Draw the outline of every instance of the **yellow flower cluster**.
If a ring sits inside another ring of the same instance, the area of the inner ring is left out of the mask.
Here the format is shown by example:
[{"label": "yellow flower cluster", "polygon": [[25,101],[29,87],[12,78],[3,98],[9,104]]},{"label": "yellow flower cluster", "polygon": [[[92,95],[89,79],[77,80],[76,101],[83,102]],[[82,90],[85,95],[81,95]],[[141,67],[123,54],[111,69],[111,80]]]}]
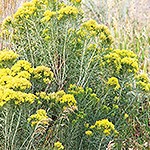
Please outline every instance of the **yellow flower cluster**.
[{"label": "yellow flower cluster", "polygon": [[51,81],[52,81],[53,77],[53,73],[54,72],[50,71],[50,68],[43,66],[37,66],[33,71],[33,76],[34,74],[33,78],[40,80],[40,79],[44,81],[43,82],[47,84]]},{"label": "yellow flower cluster", "polygon": [[35,94],[39,97],[39,100],[42,100],[40,99],[48,101],[53,101],[55,103],[59,104],[63,106],[63,109],[65,109],[69,107],[75,107],[73,108],[77,109],[77,103],[73,95],[71,94],[67,94],[62,90],[59,91],[55,93],[50,93],[40,92]]},{"label": "yellow flower cluster", "polygon": [[118,74],[119,73],[124,73],[122,72],[127,73],[125,72],[131,73],[135,73],[135,74],[137,73],[139,69],[138,66],[138,62],[137,55],[131,51],[127,50],[122,50],[117,49],[113,50],[108,54],[104,56],[104,61],[105,65],[111,67],[114,71],[114,72]]},{"label": "yellow flower cluster", "polygon": [[28,122],[31,122],[31,126],[34,126],[38,124],[47,125],[49,124],[48,119],[48,117],[46,111],[44,109],[40,109],[35,112],[37,113],[32,115],[28,118]]},{"label": "yellow flower cluster", "polygon": [[3,49],[5,50],[0,51],[0,66],[2,66],[8,62],[13,62],[19,55],[14,52],[11,50]]},{"label": "yellow flower cluster", "polygon": [[73,95],[71,94],[67,94],[63,95],[60,99],[57,100],[61,103],[59,104],[67,104],[70,108],[72,106],[76,106],[77,103]]},{"label": "yellow flower cluster", "polygon": [[96,21],[92,19],[90,20],[89,20],[83,23],[80,28],[77,32],[78,37],[79,36],[78,38],[78,42],[81,43],[82,39],[94,37],[96,37],[100,40],[101,44],[106,44],[110,45],[113,41],[113,37],[112,37],[110,32],[107,26],[99,24]]},{"label": "yellow flower cluster", "polygon": [[6,68],[2,68],[1,70],[0,68],[0,78],[4,77],[5,76],[9,76],[11,74],[11,70],[8,68],[4,69]]},{"label": "yellow flower cluster", "polygon": [[150,80],[148,76],[148,74],[144,73],[141,74],[136,77],[137,81],[137,86],[144,91],[149,92],[150,90]]},{"label": "yellow flower cluster", "polygon": [[56,12],[50,11],[51,10],[47,10],[44,12],[44,16],[41,20],[41,22],[48,22],[52,17],[56,15]]},{"label": "yellow flower cluster", "polygon": [[123,50],[125,49],[119,50],[120,49],[115,49],[113,52],[117,54],[122,58],[127,57],[133,58],[137,58],[137,55],[133,52],[129,50]]},{"label": "yellow flower cluster", "polygon": [[92,20],[88,20],[88,21],[83,23],[81,27],[87,29],[89,31],[95,31],[96,32],[98,28],[98,24],[95,20],[91,19]]},{"label": "yellow flower cluster", "polygon": [[31,2],[27,2],[23,3],[23,4],[17,11],[13,16],[15,20],[16,21],[21,20],[23,18],[27,18],[27,19],[35,13],[37,9],[35,5],[35,3]]},{"label": "yellow flower cluster", "polygon": [[118,90],[120,87],[120,85],[117,78],[116,77],[112,77],[108,79],[107,84],[113,87],[115,89],[113,90]]},{"label": "yellow flower cluster", "polygon": [[[24,78],[29,80],[31,76],[31,74],[27,71],[21,71],[17,73],[16,77],[20,78]],[[14,74],[13,71],[12,74]]]},{"label": "yellow flower cluster", "polygon": [[[31,64],[26,61],[22,60],[21,60],[16,63],[10,68],[4,68],[0,69],[0,86],[7,89],[6,91],[9,91],[14,94],[17,89],[18,90],[22,90],[20,91],[30,88],[32,86],[29,80],[31,71]],[[15,60],[18,56],[18,54],[17,54],[12,51],[2,50],[4,51],[0,51],[0,61],[2,61],[5,65],[9,61]],[[26,100],[22,99],[21,102],[25,101]],[[16,98],[17,100],[15,101],[20,101]],[[5,101],[4,99],[5,103],[7,100]],[[17,93],[16,96],[18,95]],[[23,93],[22,96],[23,98]],[[13,91],[14,89],[15,91]],[[26,96],[26,93],[25,94]]]},{"label": "yellow flower cluster", "polygon": [[15,101],[13,102],[17,105],[25,102],[33,103],[35,98],[37,97],[33,94],[29,93],[29,94],[19,91],[15,91],[11,89],[1,86],[0,87],[0,107],[1,107],[6,103],[10,101]]},{"label": "yellow flower cluster", "polygon": [[61,142],[58,141],[54,143],[54,150],[64,150],[64,147]]},{"label": "yellow flower cluster", "polygon": [[29,72],[27,73],[32,73],[33,71],[33,69],[31,65],[28,61],[22,60],[17,61],[14,65],[13,65],[11,69],[12,71],[12,75],[14,76],[23,71],[26,71],[23,73]]},{"label": "yellow flower cluster", "polygon": [[62,7],[58,12],[59,16],[58,15],[58,20],[60,20],[67,15],[72,15],[70,16],[76,17],[77,15],[78,13],[79,15],[79,11],[76,7],[72,6],[64,6],[66,7]]},{"label": "yellow flower cluster", "polygon": [[76,106],[77,103],[73,95],[71,94],[67,94],[62,90],[57,92],[56,91],[55,95],[52,96],[54,96],[57,103],[63,104],[63,105],[68,107],[69,105],[69,107]]},{"label": "yellow flower cluster", "polygon": [[29,82],[31,81],[29,81],[25,78],[14,77],[10,76],[2,76],[0,79],[0,85],[2,86],[6,86],[4,87],[16,90],[22,90],[20,91],[27,89],[31,87],[33,85]]},{"label": "yellow flower cluster", "polygon": [[118,54],[114,53],[109,53],[111,54],[108,54],[104,56],[104,61],[105,59],[104,63],[109,65],[109,66],[113,67],[116,73],[120,73],[119,72],[121,68],[121,59]]},{"label": "yellow flower cluster", "polygon": [[114,126],[113,123],[108,121],[108,119],[104,119],[96,121],[94,125],[90,126],[90,129],[93,130],[99,131],[101,133],[105,134],[107,136],[111,134],[111,133],[115,133],[118,131],[116,131]]},{"label": "yellow flower cluster", "polygon": [[127,119],[129,116],[126,112],[124,115],[124,119]]},{"label": "yellow flower cluster", "polygon": [[46,100],[52,99],[51,98],[51,96],[45,92],[39,92],[35,94],[41,99]]},{"label": "yellow flower cluster", "polygon": [[[30,81],[31,76],[33,72],[33,69],[31,65],[28,61],[23,60],[19,60],[11,67],[10,65],[9,68],[4,68],[4,67],[0,69],[0,106],[2,106],[6,103],[10,101],[14,102],[16,104],[20,104],[26,102],[33,103],[35,98],[37,98],[38,97],[33,94],[29,93],[25,93],[25,90],[31,88],[32,85]],[[4,63],[4,66],[9,60],[13,60],[16,59],[18,55],[16,54],[12,51],[5,51],[5,50],[0,52],[1,61],[5,62]],[[51,72],[49,74],[49,71],[46,66],[45,68],[44,77],[49,77]],[[50,78],[46,79],[46,81]]]},{"label": "yellow flower cluster", "polygon": [[148,74],[144,73],[141,74],[136,77],[137,79],[137,80],[141,81],[145,83],[149,83],[150,81],[149,76],[148,78]]},{"label": "yellow flower cluster", "polygon": [[121,60],[122,67],[127,68],[129,68],[127,70],[130,74],[130,72],[137,73],[139,68],[138,67],[138,62],[135,58],[125,57]]},{"label": "yellow flower cluster", "polygon": [[85,133],[88,137],[89,136],[93,135],[93,132],[89,130],[85,131]]},{"label": "yellow flower cluster", "polygon": [[76,84],[70,84],[70,85],[68,89],[69,93],[74,94],[72,95],[83,94],[84,92],[84,91],[83,87],[75,85]]}]

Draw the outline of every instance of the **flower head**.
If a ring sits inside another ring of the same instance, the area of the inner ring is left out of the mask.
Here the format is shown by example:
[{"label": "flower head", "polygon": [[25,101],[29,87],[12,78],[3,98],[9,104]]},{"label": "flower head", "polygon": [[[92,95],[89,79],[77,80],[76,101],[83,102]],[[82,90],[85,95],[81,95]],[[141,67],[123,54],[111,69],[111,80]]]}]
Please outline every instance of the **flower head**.
[{"label": "flower head", "polygon": [[88,130],[84,133],[88,136],[90,136],[94,133],[92,131]]},{"label": "flower head", "polygon": [[111,77],[110,79],[109,77],[107,84],[111,86],[116,90],[118,90],[120,87],[120,85],[117,78],[115,77]]},{"label": "flower head", "polygon": [[54,143],[54,148],[57,150],[64,150],[64,147],[61,142],[58,141]]},{"label": "flower head", "polygon": [[34,126],[40,123],[40,124],[47,125],[48,123],[48,117],[46,111],[44,109],[40,109],[35,112],[37,113],[32,115],[28,118],[28,122],[31,122],[31,125]]}]

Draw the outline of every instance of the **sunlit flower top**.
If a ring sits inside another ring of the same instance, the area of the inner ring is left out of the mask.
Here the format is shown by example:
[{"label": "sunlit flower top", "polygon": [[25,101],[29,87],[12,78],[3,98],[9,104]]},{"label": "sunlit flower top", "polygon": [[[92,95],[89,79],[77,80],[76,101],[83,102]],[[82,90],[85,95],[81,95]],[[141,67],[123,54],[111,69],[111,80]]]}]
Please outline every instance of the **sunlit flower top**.
[{"label": "sunlit flower top", "polygon": [[52,81],[53,77],[53,72],[50,70],[51,69],[45,66],[37,66],[33,71],[33,76],[34,74],[33,78],[40,80],[41,80],[45,81],[43,82],[47,84],[48,83],[51,81]]},{"label": "sunlit flower top", "polygon": [[58,12],[59,16],[58,15],[58,20],[59,20],[66,16],[70,15],[76,17],[77,14],[79,14],[79,11],[76,7],[72,6],[64,6],[66,7],[62,7]]},{"label": "sunlit flower top", "polygon": [[30,73],[34,72],[33,71],[33,67],[32,69],[31,63],[27,62],[29,61],[22,60],[17,61],[11,68],[12,74],[12,75],[16,75],[20,72],[22,71],[26,71]]},{"label": "sunlit flower top", "polygon": [[47,10],[45,11],[43,16],[44,16],[41,20],[41,22],[48,22],[52,17],[56,15],[56,12],[50,11],[51,10]]},{"label": "sunlit flower top", "polygon": [[61,142],[58,141],[54,143],[54,149],[57,150],[64,150],[64,147]]},{"label": "sunlit flower top", "polygon": [[146,92],[149,92],[150,90],[150,80],[148,76],[148,74],[144,73],[141,74],[136,77],[137,82],[136,83],[138,88]]},{"label": "sunlit flower top", "polygon": [[3,86],[0,86],[0,107],[1,107],[5,104],[10,101],[13,101],[16,105],[27,102],[29,103],[33,103],[36,97],[34,94],[21,92],[22,91],[15,91],[12,89],[7,88]]},{"label": "sunlit flower top", "polygon": [[44,125],[48,125],[48,117],[46,111],[44,109],[40,109],[35,112],[37,113],[32,115],[28,118],[28,122],[31,122],[31,125],[34,126],[40,123],[40,124]]},{"label": "sunlit flower top", "polygon": [[95,124],[90,126],[89,129],[91,130],[87,130],[85,133],[86,135],[91,136],[96,132],[100,133],[98,134],[103,134],[107,136],[109,136],[111,134],[116,134],[117,132],[115,129],[115,128],[112,122],[108,121],[108,119],[101,119],[103,120],[99,120],[95,122]]},{"label": "sunlit flower top", "polygon": [[81,41],[86,38],[97,37],[103,45],[104,44],[108,44],[108,45],[112,43],[113,41],[113,37],[112,37],[110,32],[107,26],[99,24],[95,21],[95,20],[91,19],[87,21],[82,24],[80,28],[77,32],[77,34],[79,37],[79,38]]},{"label": "sunlit flower top", "polygon": [[14,52],[11,50],[3,49],[5,50],[1,50],[0,53],[0,67],[3,66],[3,65],[8,63],[9,62],[13,63],[14,59],[15,61],[17,57],[18,58],[19,55]]},{"label": "sunlit flower top", "polygon": [[109,77],[107,84],[113,87],[115,89],[113,90],[118,90],[120,87],[118,80],[116,77],[111,77],[110,79]]},{"label": "sunlit flower top", "polygon": [[134,73],[132,74],[137,74],[137,73],[139,70],[139,68],[137,56],[134,52],[127,50],[123,50],[115,49],[111,51],[106,55],[104,55],[104,63],[106,66],[107,68],[108,66],[110,70],[111,68],[113,72],[117,74],[123,74],[130,73],[128,74]]}]

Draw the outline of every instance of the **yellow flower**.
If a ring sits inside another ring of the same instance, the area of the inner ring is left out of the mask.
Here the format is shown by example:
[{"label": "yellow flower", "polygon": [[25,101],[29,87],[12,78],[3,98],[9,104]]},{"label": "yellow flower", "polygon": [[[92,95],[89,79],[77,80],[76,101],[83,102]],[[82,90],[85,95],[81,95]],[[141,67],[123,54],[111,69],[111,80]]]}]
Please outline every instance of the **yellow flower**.
[{"label": "yellow flower", "polygon": [[113,87],[114,87],[115,90],[118,90],[120,87],[120,85],[117,78],[115,77],[111,77],[110,79],[109,77],[107,84]]},{"label": "yellow flower", "polygon": [[63,17],[69,15],[75,16],[80,13],[79,12],[79,11],[76,7],[72,6],[64,6],[66,7],[62,7],[58,12],[59,16],[58,15],[58,20],[62,19]]},{"label": "yellow flower", "polygon": [[56,92],[56,97],[59,98],[60,98],[66,94],[63,90],[59,90],[61,91]]},{"label": "yellow flower", "polygon": [[49,97],[48,94],[44,92],[39,92],[41,93],[37,93],[35,94],[41,98],[41,99],[48,100],[50,99],[50,95]]},{"label": "yellow flower", "polygon": [[85,123],[84,125],[87,129],[89,127],[89,123]]},{"label": "yellow flower", "polygon": [[120,108],[119,107],[118,105],[114,104],[113,103],[113,108],[116,109]]},{"label": "yellow flower", "polygon": [[61,142],[58,141],[54,143],[54,148],[57,150],[64,150],[64,147]]},{"label": "yellow flower", "polygon": [[55,14],[56,16],[56,12],[50,11],[51,10],[47,10],[44,12],[44,16],[41,20],[41,22],[48,22]]},{"label": "yellow flower", "polygon": [[141,74],[136,77],[138,81],[141,81],[145,83],[149,83],[150,81],[149,76],[148,78],[148,74],[144,73]]},{"label": "yellow flower", "polygon": [[106,35],[102,32],[100,35],[100,39],[102,40],[106,40],[107,39]]},{"label": "yellow flower", "polygon": [[62,96],[59,100],[60,103],[64,104],[65,102],[68,106],[72,107],[70,106],[76,106],[76,102],[77,103],[73,95],[71,94],[66,94]]},{"label": "yellow flower", "polygon": [[91,125],[90,128],[90,129],[94,129],[95,127],[95,125]]},{"label": "yellow flower", "polygon": [[129,116],[126,112],[124,115],[124,119],[127,119]]},{"label": "yellow flower", "polygon": [[110,134],[115,132],[116,131],[114,126],[113,123],[108,121],[108,119],[101,119],[103,120],[99,120],[95,122],[96,123],[89,128],[92,129],[95,131],[97,131],[106,135],[106,136],[110,135]]},{"label": "yellow flower", "polygon": [[12,22],[12,18],[13,17],[9,16],[7,17],[3,20],[3,21],[1,26],[3,30],[7,28],[7,26],[11,24]]},{"label": "yellow flower", "polygon": [[111,130],[106,129],[102,132],[107,136],[110,135]]},{"label": "yellow flower", "polygon": [[11,74],[11,70],[8,68],[4,68],[0,69],[0,78],[6,76],[10,76]]},{"label": "yellow flower", "polygon": [[141,81],[137,81],[139,82],[136,82],[137,86],[141,89],[146,92],[149,92],[150,90],[150,83],[146,83]]},{"label": "yellow flower", "polygon": [[113,53],[108,54],[104,56],[105,64],[106,65],[108,65],[114,67],[113,69],[114,69],[116,73],[120,73],[119,72],[121,68],[121,59],[118,54],[111,52]]},{"label": "yellow flower", "polygon": [[34,72],[33,71],[33,68],[32,68],[30,63],[28,61],[22,60],[18,60],[20,61],[16,61],[18,62],[14,64],[11,69],[12,71],[12,75],[16,75],[20,72],[22,71],[26,71],[30,73]]},{"label": "yellow flower", "polygon": [[18,72],[18,75],[17,73],[16,77],[21,78],[30,79],[31,75],[28,71],[20,71],[22,72]]},{"label": "yellow flower", "polygon": [[127,68],[131,68],[133,73],[137,73],[139,68],[138,65],[138,60],[134,58],[126,57],[125,57],[121,60],[121,64],[126,66],[124,67]]},{"label": "yellow flower", "polygon": [[90,136],[94,133],[92,131],[88,130],[84,133],[87,135]]},{"label": "yellow flower", "polygon": [[16,24],[20,19],[27,18],[27,20],[30,16],[34,14],[37,9],[34,3],[32,2],[27,2],[23,3],[23,4],[17,11],[13,16],[15,20]]},{"label": "yellow flower", "polygon": [[[41,7],[46,5],[47,7],[48,3],[48,0],[32,0],[32,3],[36,5],[34,6]],[[51,0],[52,2],[56,2],[58,0]]]},{"label": "yellow flower", "polygon": [[96,121],[95,125],[97,129],[98,128],[103,127],[106,129],[109,128],[113,130],[114,130],[114,126],[110,121],[109,123],[108,119],[101,119],[103,120]]},{"label": "yellow flower", "polygon": [[34,126],[40,123],[40,124],[47,125],[48,125],[48,117],[46,111],[44,109],[40,109],[35,112],[37,113],[32,115],[28,118],[28,122],[31,122],[31,125]]},{"label": "yellow flower", "polygon": [[12,89],[7,88],[2,86],[0,86],[0,106],[2,106],[6,103],[10,101],[15,101],[13,102],[17,105],[25,102],[33,103],[35,98],[37,97],[33,94],[29,93],[29,94],[19,91],[15,91]]},{"label": "yellow flower", "polygon": [[79,94],[83,94],[84,92],[84,91],[83,87],[75,85],[76,84],[70,84],[69,89],[68,88],[69,93],[70,93],[74,95]]},{"label": "yellow flower", "polygon": [[116,49],[115,48],[114,53],[118,54],[121,58],[128,57],[133,58],[137,58],[137,55],[133,52],[129,50],[126,50],[122,49],[124,50]]},{"label": "yellow flower", "polygon": [[19,55],[14,52],[11,50],[3,49],[5,50],[0,51],[0,65],[2,63],[3,64],[9,62],[7,61],[11,61],[11,62],[15,60]]},{"label": "yellow flower", "polygon": [[53,74],[51,70],[49,70],[51,69],[45,66],[37,66],[33,71],[34,78],[37,79],[42,79],[45,84],[46,82],[46,84],[50,82],[50,80],[51,82],[53,78]]},{"label": "yellow flower", "polygon": [[132,51],[126,50],[122,50],[116,49],[112,51],[108,54],[104,56],[105,63],[106,67],[108,64],[113,70],[114,68],[114,72],[118,73],[116,74],[123,73],[137,73],[139,69],[138,65],[138,61],[136,53],[135,55]]},{"label": "yellow flower", "polygon": [[29,82],[31,81],[29,81],[25,78],[21,78],[9,76],[4,76],[0,78],[0,84],[1,86],[5,86],[6,88],[10,88],[18,90],[24,90],[29,88],[33,85]]}]

